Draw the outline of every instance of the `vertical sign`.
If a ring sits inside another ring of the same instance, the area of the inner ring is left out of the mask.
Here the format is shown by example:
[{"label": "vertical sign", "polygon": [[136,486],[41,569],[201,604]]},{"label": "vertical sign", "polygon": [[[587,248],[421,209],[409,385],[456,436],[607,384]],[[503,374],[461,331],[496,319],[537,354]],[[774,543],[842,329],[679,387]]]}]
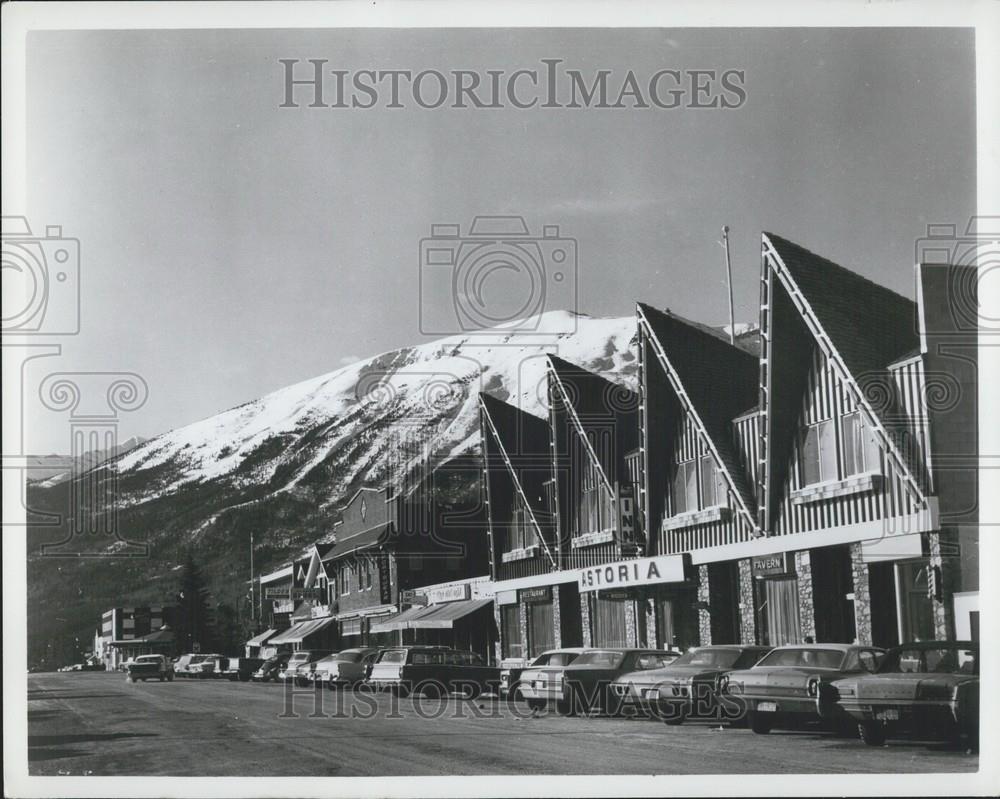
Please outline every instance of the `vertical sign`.
[{"label": "vertical sign", "polygon": [[392,600],[391,596],[390,571],[390,564],[388,555],[384,552],[380,552],[376,557],[379,579],[380,603],[384,605],[391,604]]}]

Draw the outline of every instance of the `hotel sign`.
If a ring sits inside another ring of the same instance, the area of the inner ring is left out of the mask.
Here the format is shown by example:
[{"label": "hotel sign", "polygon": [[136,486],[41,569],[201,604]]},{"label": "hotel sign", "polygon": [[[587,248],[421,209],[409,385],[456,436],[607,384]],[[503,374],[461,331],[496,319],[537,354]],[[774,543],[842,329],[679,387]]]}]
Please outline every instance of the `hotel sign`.
[{"label": "hotel sign", "polygon": [[578,571],[578,584],[580,592],[626,588],[652,584],[681,582],[685,581],[684,566],[684,559],[682,555],[673,555],[629,560],[585,568]]}]

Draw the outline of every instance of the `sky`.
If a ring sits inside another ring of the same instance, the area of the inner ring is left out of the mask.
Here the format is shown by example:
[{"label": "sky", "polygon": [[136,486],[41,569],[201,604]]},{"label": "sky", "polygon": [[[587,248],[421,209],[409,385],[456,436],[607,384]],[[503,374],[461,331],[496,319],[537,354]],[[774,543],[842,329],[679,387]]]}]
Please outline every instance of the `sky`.
[{"label": "sky", "polygon": [[[424,341],[420,320],[454,318],[452,297],[421,282],[420,243],[437,223],[468,225],[476,215],[522,215],[534,235],[550,224],[577,244],[576,270],[545,296],[547,310],[572,304],[594,316],[630,316],[638,300],[711,324],[727,323],[728,306],[720,228],[730,225],[736,321],[757,321],[761,231],[772,231],[912,298],[914,245],[931,223],[965,224],[975,207],[974,52],[972,34],[959,29],[503,30],[148,31],[31,33],[28,46],[28,219],[36,232],[56,223],[80,241],[81,333],[63,342],[63,355],[44,366],[64,370],[138,372],[150,386],[145,406],[122,416],[118,436],[152,436],[376,353]],[[331,70],[540,69],[542,58],[562,58],[566,68],[648,76],[662,69],[742,69],[747,100],[737,108],[472,109],[284,107],[283,59],[327,58]],[[27,448],[35,453],[68,451],[67,428],[39,410],[28,430]]]}]

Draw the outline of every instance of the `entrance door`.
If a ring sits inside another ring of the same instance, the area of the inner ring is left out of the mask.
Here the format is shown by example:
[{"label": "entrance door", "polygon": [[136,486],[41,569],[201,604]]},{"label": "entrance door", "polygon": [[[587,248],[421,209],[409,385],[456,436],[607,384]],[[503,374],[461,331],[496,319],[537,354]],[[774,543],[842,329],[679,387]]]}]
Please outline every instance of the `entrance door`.
[{"label": "entrance door", "polygon": [[738,564],[734,561],[708,564],[712,644],[734,644],[740,642],[739,614],[738,601],[739,592],[738,583]]},{"label": "entrance door", "polygon": [[897,614],[897,598],[894,563],[890,562],[879,562],[868,565],[869,592],[871,609],[872,644],[881,647],[891,647],[900,644]]},{"label": "entrance door", "polygon": [[545,651],[555,648],[555,637],[553,603],[549,602],[535,602],[527,604],[528,640],[529,657],[533,659]]},{"label": "entrance door", "polygon": [[674,646],[677,642],[675,611],[675,603],[671,597],[658,600],[656,609],[657,641],[660,646],[667,648]]},{"label": "entrance door", "polygon": [[900,616],[901,636],[904,641],[920,641],[935,640],[931,601],[928,595],[928,573],[929,563],[925,558],[920,560],[901,562],[897,564],[897,582],[900,605]]},{"label": "entrance door", "polygon": [[852,600],[854,589],[851,557],[849,546],[834,546],[810,550],[811,573],[813,582],[813,600],[815,611],[816,639],[817,643],[852,643],[856,636],[854,605]]},{"label": "entrance door", "polygon": [[798,585],[796,577],[782,577],[762,580],[758,583],[759,609],[763,643],[772,646],[801,642],[798,597]]}]

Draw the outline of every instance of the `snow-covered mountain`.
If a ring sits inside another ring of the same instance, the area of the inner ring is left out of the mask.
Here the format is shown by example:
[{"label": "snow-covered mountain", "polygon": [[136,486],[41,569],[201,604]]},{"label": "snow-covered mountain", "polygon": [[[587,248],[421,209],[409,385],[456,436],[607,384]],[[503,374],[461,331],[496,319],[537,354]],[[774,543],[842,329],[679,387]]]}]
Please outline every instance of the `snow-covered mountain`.
[{"label": "snow-covered mountain", "polygon": [[[476,449],[479,439],[477,395],[482,390],[540,416],[545,416],[545,354],[551,353],[624,384],[636,386],[635,318],[593,318],[555,310],[538,318],[533,334],[498,332],[494,335],[455,336],[378,355],[288,387],[206,419],[165,433],[135,448],[117,460],[123,486],[131,487],[120,497],[125,507],[214,480],[236,487],[267,484],[278,493],[307,489],[321,504],[336,503],[360,483],[394,479],[428,455],[434,464]],[[575,333],[555,333],[575,326]]]},{"label": "snow-covered mountain", "polygon": [[37,483],[43,488],[49,488],[71,479],[74,473],[86,471],[117,455],[123,454],[148,440],[138,436],[132,436],[109,450],[97,449],[86,452],[74,462],[72,456],[55,454],[40,456],[31,456],[27,457],[26,482]]}]

